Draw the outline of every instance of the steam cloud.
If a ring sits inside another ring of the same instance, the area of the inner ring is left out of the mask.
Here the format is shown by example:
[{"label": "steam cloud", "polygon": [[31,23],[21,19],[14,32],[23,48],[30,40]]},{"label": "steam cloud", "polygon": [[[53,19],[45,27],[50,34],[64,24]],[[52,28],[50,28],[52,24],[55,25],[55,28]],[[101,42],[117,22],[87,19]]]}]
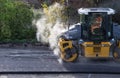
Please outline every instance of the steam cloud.
[{"label": "steam cloud", "polygon": [[55,55],[59,55],[59,51],[60,53],[58,46],[58,38],[63,32],[67,31],[67,28],[66,21],[64,21],[62,17],[63,17],[63,11],[65,7],[63,6],[65,5],[61,5],[58,3],[54,3],[54,4],[50,6],[47,8],[43,9],[42,15],[40,19],[36,20],[34,20],[34,22],[36,26],[37,30],[36,34],[37,40],[44,43],[48,43],[50,46],[50,47],[53,51]]}]

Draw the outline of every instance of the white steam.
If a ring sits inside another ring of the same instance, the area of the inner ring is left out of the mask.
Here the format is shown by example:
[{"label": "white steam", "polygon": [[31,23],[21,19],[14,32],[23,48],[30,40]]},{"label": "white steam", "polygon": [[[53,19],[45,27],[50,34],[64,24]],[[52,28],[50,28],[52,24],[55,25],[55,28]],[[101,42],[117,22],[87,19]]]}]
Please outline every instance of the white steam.
[{"label": "white steam", "polygon": [[51,49],[53,49],[55,55],[58,55],[59,53],[59,49],[57,44],[58,38],[61,34],[62,33],[66,31],[67,29],[67,24],[66,26],[65,21],[62,20],[63,13],[62,13],[64,9],[64,6],[63,6],[58,3],[56,3],[52,5],[47,8],[45,8],[42,15],[40,19],[36,20],[33,20],[36,22],[34,22],[36,26],[37,30],[36,36],[38,41],[45,43],[48,43],[49,44]]}]

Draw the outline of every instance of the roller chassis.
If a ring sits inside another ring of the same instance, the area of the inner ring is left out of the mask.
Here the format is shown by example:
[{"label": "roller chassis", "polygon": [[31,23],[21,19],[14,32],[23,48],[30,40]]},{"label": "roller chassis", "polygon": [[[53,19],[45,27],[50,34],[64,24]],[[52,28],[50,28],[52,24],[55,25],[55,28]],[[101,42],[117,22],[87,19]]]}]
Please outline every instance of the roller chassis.
[{"label": "roller chassis", "polygon": [[[64,45],[65,44],[60,42],[65,42],[67,43],[66,46],[72,45],[71,46],[66,48],[62,51],[60,53],[60,57],[63,61],[68,62],[74,62],[78,59],[79,55],[82,56],[86,57],[85,56],[84,50],[82,46],[82,45],[84,42],[81,38],[81,34],[80,36],[81,31],[79,30],[81,30],[81,26],[80,24],[76,24],[75,27],[69,30],[62,34],[59,38],[59,39],[58,43],[61,51],[63,49],[63,47],[61,49],[61,46],[64,46]],[[119,42],[120,38],[120,31],[119,33],[120,29],[120,26],[118,24],[114,23],[113,24],[113,32],[114,38],[110,41],[112,44],[110,48],[110,52],[113,52],[111,53],[113,58],[117,61],[120,61],[120,40]],[[62,41],[59,40],[63,39],[62,40]],[[96,58],[98,57],[93,57]]]}]

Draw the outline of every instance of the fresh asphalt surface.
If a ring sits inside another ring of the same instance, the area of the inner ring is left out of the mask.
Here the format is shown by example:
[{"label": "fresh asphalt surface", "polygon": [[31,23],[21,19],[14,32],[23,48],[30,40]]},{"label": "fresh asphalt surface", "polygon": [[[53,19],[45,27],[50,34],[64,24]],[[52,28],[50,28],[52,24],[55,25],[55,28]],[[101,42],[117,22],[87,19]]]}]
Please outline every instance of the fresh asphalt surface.
[{"label": "fresh asphalt surface", "polygon": [[51,50],[46,47],[42,47],[38,48],[0,48],[0,72],[31,72],[35,71],[36,72],[87,72],[85,73],[90,72],[98,72],[115,73],[113,72],[118,73],[120,73],[120,63],[115,61],[111,58],[104,60],[106,59],[95,59],[93,60],[79,56],[79,58],[77,62],[73,63],[66,63],[60,64],[57,59],[57,58],[53,53]]},{"label": "fresh asphalt surface", "polygon": [[[25,48],[21,48],[17,47],[19,48],[0,48],[0,73],[3,74],[3,75],[0,75],[0,78],[48,78],[49,75],[49,78],[102,78],[114,78],[112,77],[119,78],[120,76],[118,74],[116,75],[108,74],[110,75],[104,74],[104,73],[120,73],[120,63],[118,62],[116,62],[111,58],[105,60],[101,59],[102,60],[96,59],[93,60],[85,58],[80,56],[78,61],[74,63],[65,63],[61,64],[57,61],[57,57],[55,56],[51,50],[46,47],[34,48],[29,48],[23,47]],[[17,72],[16,75],[11,75],[10,71],[11,72]],[[22,75],[27,72],[32,72],[28,75]],[[99,75],[94,73],[103,73],[103,74]],[[20,75],[19,76],[19,72],[24,72]],[[52,75],[52,72],[56,74]],[[85,73],[83,74],[78,74],[80,73]],[[6,74],[4,75],[4,73],[8,73]],[[40,74],[39,76],[39,73],[41,73],[43,74]],[[45,73],[47,74],[44,75],[44,73]],[[36,74],[34,73],[35,71],[36,73]],[[62,74],[65,73],[67,74]],[[43,73],[41,72],[45,72]],[[76,72],[78,73],[75,73]],[[35,74],[32,74],[33,73]]]}]

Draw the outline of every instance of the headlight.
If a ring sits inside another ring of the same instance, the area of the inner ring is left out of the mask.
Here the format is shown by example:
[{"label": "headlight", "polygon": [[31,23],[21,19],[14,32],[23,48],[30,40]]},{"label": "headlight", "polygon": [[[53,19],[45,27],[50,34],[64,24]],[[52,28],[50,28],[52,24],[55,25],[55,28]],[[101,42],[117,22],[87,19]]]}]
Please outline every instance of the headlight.
[{"label": "headlight", "polygon": [[115,42],[115,39],[113,37],[110,41],[111,45]]},{"label": "headlight", "polygon": [[85,43],[84,42],[81,38],[79,41],[79,44]]}]

